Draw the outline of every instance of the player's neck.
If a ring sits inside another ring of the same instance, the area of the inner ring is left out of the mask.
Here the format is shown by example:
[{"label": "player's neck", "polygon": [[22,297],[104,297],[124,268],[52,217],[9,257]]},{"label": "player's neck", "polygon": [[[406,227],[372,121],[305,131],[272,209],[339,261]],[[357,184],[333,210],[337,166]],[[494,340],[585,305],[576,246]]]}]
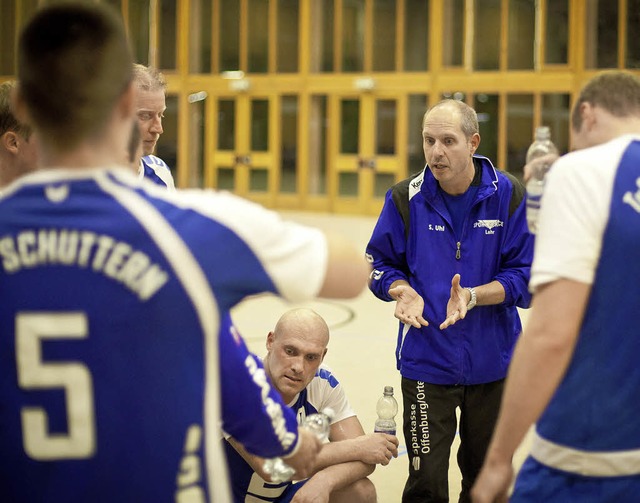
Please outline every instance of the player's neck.
[{"label": "player's neck", "polygon": [[98,143],[86,142],[68,150],[64,149],[52,148],[42,145],[39,161],[40,166],[45,169],[62,167],[67,168],[95,168],[122,164],[123,156],[115,155],[121,150],[116,148],[109,143]]}]

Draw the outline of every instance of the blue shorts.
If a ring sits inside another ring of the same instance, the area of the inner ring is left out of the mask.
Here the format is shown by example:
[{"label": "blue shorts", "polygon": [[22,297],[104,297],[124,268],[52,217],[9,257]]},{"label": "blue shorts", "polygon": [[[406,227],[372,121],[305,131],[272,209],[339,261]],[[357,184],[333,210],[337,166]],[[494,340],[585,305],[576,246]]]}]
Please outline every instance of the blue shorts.
[{"label": "blue shorts", "polygon": [[640,475],[615,477],[587,477],[554,469],[540,463],[529,456],[522,466],[518,474],[510,503],[554,503],[558,502],[575,503],[616,503],[640,501]]},{"label": "blue shorts", "polygon": [[289,503],[292,499],[297,491],[305,484],[306,480],[301,481],[290,484],[287,488],[282,494],[276,501],[278,503]]}]

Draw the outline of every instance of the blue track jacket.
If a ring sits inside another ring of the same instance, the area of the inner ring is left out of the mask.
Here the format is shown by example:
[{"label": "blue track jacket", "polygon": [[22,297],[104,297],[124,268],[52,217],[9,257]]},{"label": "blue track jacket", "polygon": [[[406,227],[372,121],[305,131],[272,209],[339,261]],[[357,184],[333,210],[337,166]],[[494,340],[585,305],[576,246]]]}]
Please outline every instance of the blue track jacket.
[{"label": "blue track jacket", "polygon": [[[396,350],[397,366],[402,376],[414,380],[443,385],[487,383],[504,378],[521,325],[516,307],[528,308],[531,298],[528,287],[533,251],[533,236],[528,232],[525,213],[524,186],[514,177],[496,169],[487,157],[473,156],[477,172],[471,185],[477,185],[478,189],[470,211],[463,222],[460,238],[456,238],[449,214],[435,179],[427,166],[420,174],[398,183],[387,192],[385,203],[367,248],[367,257],[373,265],[369,289],[381,300],[391,301],[388,291],[394,280],[405,279],[424,298],[424,315],[430,326],[418,329],[400,324]],[[506,297],[502,304],[490,306],[477,306],[462,320],[442,331],[438,327],[445,320],[452,279],[457,272],[461,275],[461,285],[473,287],[497,280],[504,286]]]}]

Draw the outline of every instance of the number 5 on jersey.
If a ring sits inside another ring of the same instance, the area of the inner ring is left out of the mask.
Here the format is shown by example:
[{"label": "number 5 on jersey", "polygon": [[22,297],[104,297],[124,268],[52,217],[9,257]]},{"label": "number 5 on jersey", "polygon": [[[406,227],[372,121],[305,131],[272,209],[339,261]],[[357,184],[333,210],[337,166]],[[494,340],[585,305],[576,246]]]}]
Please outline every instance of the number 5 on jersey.
[{"label": "number 5 on jersey", "polygon": [[65,393],[67,424],[67,433],[50,433],[47,413],[43,407],[24,406],[21,412],[24,450],[34,460],[78,459],[91,457],[94,453],[96,444],[92,378],[86,366],[78,362],[63,362],[47,363],[42,360],[42,344],[43,340],[82,339],[88,337],[88,322],[85,314],[80,312],[59,313],[44,312],[40,313],[19,313],[16,317],[16,359],[19,386],[25,390],[63,389]]}]

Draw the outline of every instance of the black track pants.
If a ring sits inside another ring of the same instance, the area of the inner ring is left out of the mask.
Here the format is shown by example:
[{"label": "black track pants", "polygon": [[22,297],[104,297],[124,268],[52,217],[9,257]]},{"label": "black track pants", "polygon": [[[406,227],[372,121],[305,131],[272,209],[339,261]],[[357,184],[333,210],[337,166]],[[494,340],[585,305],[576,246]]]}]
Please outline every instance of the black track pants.
[{"label": "black track pants", "polygon": [[457,429],[456,408],[460,408],[460,446],[457,457],[462,477],[462,488],[459,501],[465,503],[470,501],[469,492],[481,468],[496,421],[502,394],[504,380],[478,385],[434,385],[402,377],[402,389],[404,409],[403,428],[409,459],[409,475],[403,494],[403,503],[449,503],[448,474],[450,451]]}]

